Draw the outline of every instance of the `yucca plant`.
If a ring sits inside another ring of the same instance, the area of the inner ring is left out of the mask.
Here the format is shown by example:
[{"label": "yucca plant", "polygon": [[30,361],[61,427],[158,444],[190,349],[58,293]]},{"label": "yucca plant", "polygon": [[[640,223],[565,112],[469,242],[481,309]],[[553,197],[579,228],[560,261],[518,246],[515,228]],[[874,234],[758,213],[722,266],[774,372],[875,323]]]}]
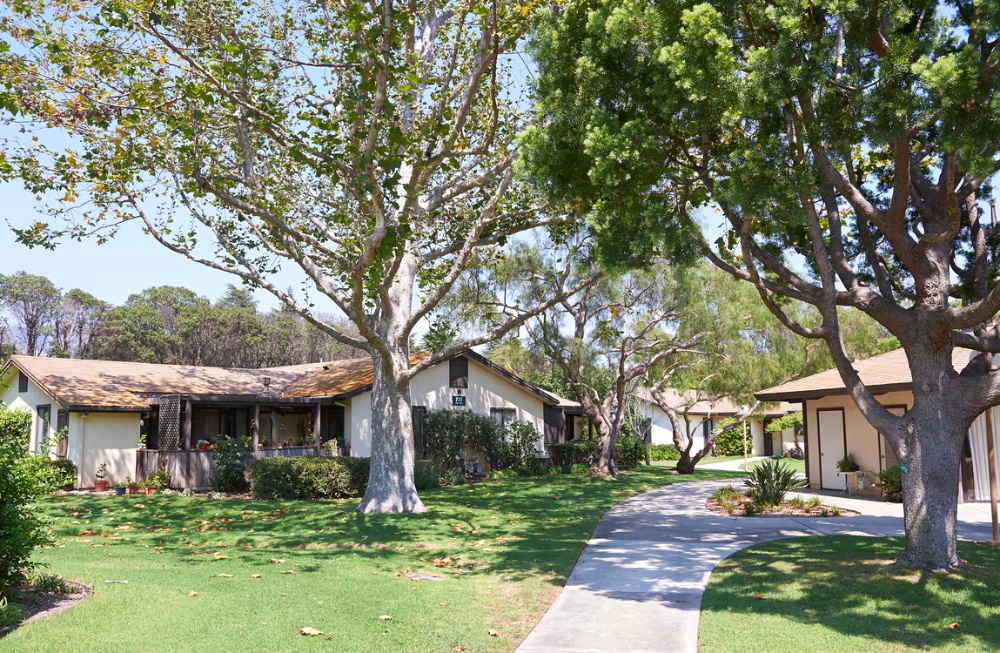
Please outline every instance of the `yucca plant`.
[{"label": "yucca plant", "polygon": [[802,486],[803,482],[795,477],[795,470],[772,459],[766,459],[752,470],[744,482],[747,487],[747,496],[756,506],[772,507],[780,505],[788,492]]}]

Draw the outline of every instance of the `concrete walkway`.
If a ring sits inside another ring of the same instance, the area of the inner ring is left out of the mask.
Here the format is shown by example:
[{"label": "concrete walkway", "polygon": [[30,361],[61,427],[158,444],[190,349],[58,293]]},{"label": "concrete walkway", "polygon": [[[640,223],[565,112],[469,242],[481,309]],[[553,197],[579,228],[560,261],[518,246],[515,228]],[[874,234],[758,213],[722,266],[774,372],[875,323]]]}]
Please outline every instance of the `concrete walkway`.
[{"label": "concrete walkway", "polygon": [[[699,463],[698,468],[701,469],[730,471],[742,471],[744,461],[741,457],[740,459],[713,463]],[[769,458],[765,456],[750,456],[747,460],[748,465],[754,462]]]},{"label": "concrete walkway", "polygon": [[[852,508],[866,514],[856,517],[822,518],[752,518],[721,516],[704,508],[710,493],[734,481],[680,483],[639,495],[612,508],[600,521],[558,599],[518,649],[517,653],[599,653],[616,652],[649,653],[696,653],[702,594],[712,571],[722,559],[747,546],[787,537],[840,534],[902,536],[901,506],[846,497],[823,497],[824,503]],[[991,538],[988,506],[984,513],[960,509],[960,537],[982,540]]]}]

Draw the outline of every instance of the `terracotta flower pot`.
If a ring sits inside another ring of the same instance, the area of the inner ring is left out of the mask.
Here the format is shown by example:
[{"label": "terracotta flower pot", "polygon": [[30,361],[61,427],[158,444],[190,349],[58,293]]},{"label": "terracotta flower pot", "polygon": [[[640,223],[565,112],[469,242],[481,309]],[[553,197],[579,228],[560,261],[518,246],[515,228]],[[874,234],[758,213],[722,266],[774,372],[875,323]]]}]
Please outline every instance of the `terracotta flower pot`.
[{"label": "terracotta flower pot", "polygon": [[108,481],[105,479],[96,479],[94,482],[94,492],[103,492],[107,490],[108,486]]}]

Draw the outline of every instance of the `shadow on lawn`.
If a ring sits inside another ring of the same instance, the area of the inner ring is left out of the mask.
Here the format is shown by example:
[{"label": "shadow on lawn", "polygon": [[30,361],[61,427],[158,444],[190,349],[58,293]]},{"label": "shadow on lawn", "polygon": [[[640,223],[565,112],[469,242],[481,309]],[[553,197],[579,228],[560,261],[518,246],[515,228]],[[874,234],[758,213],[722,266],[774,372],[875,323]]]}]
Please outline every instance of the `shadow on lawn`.
[{"label": "shadow on lawn", "polygon": [[424,563],[430,569],[448,557],[447,568],[475,573],[498,574],[514,580],[542,574],[561,587],[598,520],[608,508],[638,491],[680,481],[732,477],[732,473],[702,472],[695,476],[670,476],[664,468],[653,467],[625,473],[618,480],[562,475],[494,481],[422,492],[429,512],[420,514],[355,514],[356,499],[325,501],[264,501],[156,496],[138,497],[93,497],[56,499],[47,512],[61,518],[55,527],[59,537],[88,537],[114,546],[140,543],[196,561],[209,558],[222,548],[251,565],[269,565],[273,559],[308,557],[310,565],[296,568],[298,573],[319,572],[323,562],[349,555],[367,557],[388,569]]},{"label": "shadow on lawn", "polygon": [[764,545],[733,556],[720,565],[721,582],[713,582],[704,596],[703,611],[721,613],[726,619],[768,615],[803,624],[820,624],[843,634],[914,647],[923,650],[949,644],[977,645],[986,650],[1000,650],[1000,630],[994,626],[1000,613],[1000,550],[961,541],[958,551],[970,563],[963,569],[945,572],[897,568],[891,563],[902,550],[902,539],[836,536],[800,538]]}]

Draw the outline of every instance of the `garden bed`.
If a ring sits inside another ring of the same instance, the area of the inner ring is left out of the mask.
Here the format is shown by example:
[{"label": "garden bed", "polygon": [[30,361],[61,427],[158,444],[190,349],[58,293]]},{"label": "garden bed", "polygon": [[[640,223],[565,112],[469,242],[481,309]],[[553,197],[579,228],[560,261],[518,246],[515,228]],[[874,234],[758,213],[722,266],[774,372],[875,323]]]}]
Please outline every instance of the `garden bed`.
[{"label": "garden bed", "polygon": [[92,595],[93,591],[89,586],[73,581],[58,579],[55,587],[37,587],[33,585],[24,585],[11,592],[8,598],[10,604],[20,609],[23,618],[17,623],[0,627],[0,638],[22,625],[47,617],[52,616],[76,606]]},{"label": "garden bed", "polygon": [[858,512],[837,506],[824,504],[817,496],[807,500],[801,498],[785,499],[773,506],[757,506],[747,495],[730,485],[714,493],[706,502],[706,508],[717,514],[736,516],[763,517],[827,517],[858,516]]}]

